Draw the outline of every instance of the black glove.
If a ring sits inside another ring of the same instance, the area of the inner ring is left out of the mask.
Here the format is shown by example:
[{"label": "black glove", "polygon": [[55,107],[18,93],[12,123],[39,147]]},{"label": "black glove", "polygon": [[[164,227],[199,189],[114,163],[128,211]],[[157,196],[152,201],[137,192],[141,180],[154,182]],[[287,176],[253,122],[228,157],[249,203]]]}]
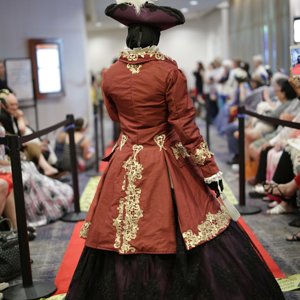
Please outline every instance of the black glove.
[{"label": "black glove", "polygon": [[207,183],[207,186],[216,193],[216,197],[219,197],[221,193],[224,189],[223,183],[221,179],[218,181],[214,181],[210,183]]}]

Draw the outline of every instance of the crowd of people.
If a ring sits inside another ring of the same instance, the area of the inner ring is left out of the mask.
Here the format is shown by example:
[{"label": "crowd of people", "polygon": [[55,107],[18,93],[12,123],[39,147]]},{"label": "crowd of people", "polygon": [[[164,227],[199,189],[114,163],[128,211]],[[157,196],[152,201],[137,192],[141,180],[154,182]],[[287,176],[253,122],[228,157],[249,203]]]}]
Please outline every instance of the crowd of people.
[{"label": "crowd of people", "polygon": [[[239,170],[239,137],[237,112],[239,106],[243,105],[245,109],[267,117],[273,118],[273,122],[267,122],[254,117],[246,116],[245,123],[245,166],[247,183],[253,187],[249,193],[249,197],[258,198],[268,202],[268,209],[266,213],[271,215],[289,213],[299,213],[298,193],[297,184],[300,171],[300,130],[291,128],[287,126],[276,125],[275,119],[299,123],[300,118],[300,86],[298,77],[289,76],[282,70],[272,71],[269,66],[264,65],[262,56],[255,55],[251,64],[241,60],[227,60],[221,61],[217,59],[210,63],[206,71],[201,62],[194,73],[195,79],[195,96],[196,108],[199,107],[199,93],[206,103],[207,113],[211,122],[216,128],[220,136],[226,138],[228,147],[228,163],[235,170]],[[300,241],[300,232],[287,237],[289,241]],[[295,219],[290,225],[299,227],[300,219]]]},{"label": "crowd of people", "polygon": [[[33,140],[22,145],[20,152],[25,205],[28,225],[33,227],[47,224],[60,218],[72,208],[73,196],[73,190],[70,185],[59,180],[59,171],[55,166],[56,158],[51,165],[54,154],[49,156],[50,144],[44,144],[41,140],[37,141]],[[26,130],[22,131],[22,125],[26,123],[23,114],[19,108],[17,99],[15,95],[7,90],[1,90],[0,95],[1,104],[0,121],[0,126],[1,136],[16,134],[20,136],[26,134]],[[9,152],[10,150],[3,143],[1,146],[0,169],[0,176],[3,186],[7,189],[7,193],[3,193],[0,200],[3,208],[0,213],[12,221],[12,229],[17,230],[15,211],[12,199],[13,195],[12,173]],[[48,145],[47,149],[44,145]]]},{"label": "crowd of people", "polygon": [[[73,205],[73,191],[70,171],[71,171],[69,138],[68,133],[68,128],[65,128],[54,134],[54,139],[50,140],[44,137],[34,139],[21,145],[20,152],[26,216],[29,229],[29,238],[34,240],[35,234],[35,227],[47,224],[57,220],[72,209]],[[13,135],[24,136],[34,132],[19,104],[19,100],[17,96],[7,84],[4,76],[5,72],[4,62],[0,61],[0,136]],[[0,229],[7,231],[9,229],[16,234],[17,230],[17,226],[11,165],[9,153],[10,149],[2,143],[0,146]],[[74,120],[74,135],[78,168],[79,171],[85,171],[93,167],[95,163],[95,156],[91,141],[86,133],[88,126],[86,119],[80,117]],[[1,220],[9,220],[10,226],[7,226],[7,222],[1,222]]]}]

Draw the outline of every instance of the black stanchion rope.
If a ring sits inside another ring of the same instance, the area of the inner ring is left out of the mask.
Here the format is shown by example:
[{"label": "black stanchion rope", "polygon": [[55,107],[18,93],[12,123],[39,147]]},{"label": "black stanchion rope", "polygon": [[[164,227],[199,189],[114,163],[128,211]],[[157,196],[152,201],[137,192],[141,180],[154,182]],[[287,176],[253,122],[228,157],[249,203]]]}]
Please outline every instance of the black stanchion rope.
[{"label": "black stanchion rope", "polygon": [[296,129],[300,129],[300,123],[283,120],[276,118],[270,117],[263,115],[258,114],[252,111],[247,110],[243,110],[243,113],[254,117],[271,124],[276,125],[280,125]]}]

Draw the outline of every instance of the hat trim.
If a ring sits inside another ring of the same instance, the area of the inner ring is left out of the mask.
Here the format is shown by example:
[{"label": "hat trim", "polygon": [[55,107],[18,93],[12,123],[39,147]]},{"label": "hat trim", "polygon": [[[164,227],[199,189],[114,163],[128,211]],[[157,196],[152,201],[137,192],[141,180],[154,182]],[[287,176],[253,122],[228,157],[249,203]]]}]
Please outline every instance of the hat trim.
[{"label": "hat trim", "polygon": [[[141,10],[149,12],[149,16],[157,10],[161,11],[165,14],[166,18],[162,19],[161,24],[152,21],[155,21],[151,18],[143,20],[138,19],[142,11],[136,13],[136,17],[131,18],[127,18],[125,12],[126,8],[131,7],[135,9],[133,4],[129,3],[112,4],[107,7],[105,11],[106,15],[116,20],[126,26],[130,26],[131,25],[140,23],[141,24],[147,24],[154,27],[158,27],[162,31],[185,23],[185,18],[181,11],[177,10],[177,9],[165,6],[159,6],[152,3],[146,2],[141,8]],[[117,9],[125,10],[123,17],[116,17],[114,14]],[[167,16],[175,18],[171,20],[167,18]]]},{"label": "hat trim", "polygon": [[116,3],[119,4],[124,4],[131,5],[135,7],[137,13],[139,13],[141,9],[147,2],[150,3],[154,4],[153,2],[159,0],[151,0],[153,1],[149,0],[148,1],[146,0],[116,0]]}]

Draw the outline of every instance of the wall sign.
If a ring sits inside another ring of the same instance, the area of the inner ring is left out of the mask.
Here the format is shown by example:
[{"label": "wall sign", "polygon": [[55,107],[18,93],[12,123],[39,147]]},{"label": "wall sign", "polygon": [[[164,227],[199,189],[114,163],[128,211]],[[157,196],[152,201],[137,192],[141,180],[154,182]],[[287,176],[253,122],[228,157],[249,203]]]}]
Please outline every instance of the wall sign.
[{"label": "wall sign", "polygon": [[5,59],[4,64],[5,62],[6,78],[8,86],[12,89],[20,101],[25,100],[30,100],[34,99],[33,83],[32,70],[31,60],[28,58],[19,58],[15,59]]},{"label": "wall sign", "polygon": [[30,54],[32,61],[33,69],[34,87],[37,100],[38,99],[53,97],[59,97],[64,96],[63,78],[62,55],[61,56],[62,48],[62,43],[61,39],[29,39],[29,48]]}]

